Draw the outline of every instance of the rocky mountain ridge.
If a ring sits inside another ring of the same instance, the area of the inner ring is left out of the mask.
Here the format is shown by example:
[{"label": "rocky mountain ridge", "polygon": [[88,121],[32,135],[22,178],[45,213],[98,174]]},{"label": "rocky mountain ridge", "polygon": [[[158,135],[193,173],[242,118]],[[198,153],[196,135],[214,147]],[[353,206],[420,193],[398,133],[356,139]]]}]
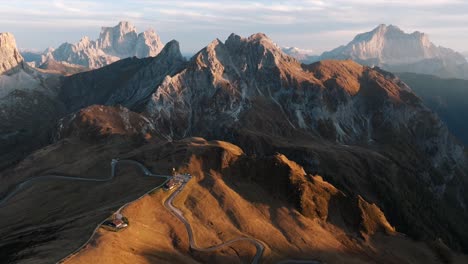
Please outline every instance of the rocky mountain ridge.
[{"label": "rocky mountain ridge", "polygon": [[[198,131],[190,119],[199,119],[209,124],[211,119],[216,120],[214,124],[206,126],[212,129],[221,125],[220,120],[226,120],[229,124],[234,125],[239,121],[243,113],[248,112],[258,98],[267,98],[278,107],[288,124],[287,129],[319,130],[317,124],[328,121],[333,133],[328,135],[330,139],[345,143],[355,143],[361,140],[367,142],[374,140],[369,125],[373,122],[371,117],[365,120],[359,120],[358,116],[365,118],[375,105],[358,105],[368,98],[360,98],[367,88],[374,95],[373,100],[390,101],[393,105],[384,106],[383,111],[394,116],[392,126],[401,126],[394,123],[403,118],[416,118],[414,111],[419,107],[424,113],[429,112],[407,86],[391,74],[371,69],[350,61],[339,62],[325,61],[305,67],[283,53],[269,38],[262,34],[255,34],[246,39],[233,34],[223,43],[217,39],[193,57],[187,68],[176,75],[166,79],[156,90],[148,104],[146,111],[157,119],[164,117],[172,120],[181,118],[185,127],[173,127],[169,130],[179,132],[171,136],[182,137]],[[378,88],[368,88],[358,79],[367,79],[373,82],[386,83],[381,92],[371,91]],[[415,106],[411,114],[404,114],[398,106],[406,104]],[[206,103],[205,108],[193,110],[192,106],[200,104],[199,100]],[[220,113],[218,119],[206,113]],[[411,123],[409,119],[403,119],[401,125]],[[222,111],[216,108],[222,99]],[[361,112],[355,117],[351,116],[356,110]],[[443,132],[448,135],[448,131]]]},{"label": "rocky mountain ridge", "polygon": [[64,62],[72,64],[79,65],[92,69],[99,68],[121,59],[135,56],[139,58],[154,57],[161,51],[164,46],[159,37],[152,28],[138,34],[135,27],[129,22],[123,21],[114,27],[102,27],[99,38],[95,41],[86,36],[78,42],[74,44],[68,43],[64,43],[56,49],[47,49],[43,55],[41,64],[51,59],[60,62]]},{"label": "rocky mountain ridge", "polygon": [[60,76],[31,67],[24,61],[16,46],[16,43],[13,35],[9,33],[0,33],[0,131],[0,149],[2,150],[0,154],[0,168],[7,166],[13,162],[36,148],[48,143],[47,136],[53,126],[56,119],[62,113],[59,109],[59,103],[55,99],[59,82]]},{"label": "rocky mountain ridge", "polygon": [[382,24],[369,32],[359,34],[350,42],[347,45],[341,46],[328,52],[324,52],[317,60],[334,59],[352,59],[360,63],[371,66],[378,66],[393,72],[410,72],[430,74],[445,78],[453,77],[458,78],[468,78],[468,63],[463,55],[450,49],[435,45],[429,39],[428,35],[417,31],[410,34],[406,33],[396,26]]},{"label": "rocky mountain ridge", "polygon": [[93,104],[114,105],[120,104],[131,109],[141,109],[159,84],[168,76],[172,76],[183,68],[185,64],[185,60],[181,55],[178,42],[174,40],[167,43],[161,52],[155,57],[141,59],[135,58],[127,58],[105,67],[89,72],[85,72],[66,78],[63,83],[58,95],[61,100],[66,104],[69,112],[73,112]]}]

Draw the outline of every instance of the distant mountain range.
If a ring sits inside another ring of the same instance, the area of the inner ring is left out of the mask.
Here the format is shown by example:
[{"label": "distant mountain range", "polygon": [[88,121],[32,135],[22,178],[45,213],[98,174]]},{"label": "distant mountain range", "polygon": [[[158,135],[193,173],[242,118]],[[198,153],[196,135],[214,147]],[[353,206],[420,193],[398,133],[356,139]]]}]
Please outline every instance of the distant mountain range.
[{"label": "distant mountain range", "polygon": [[[447,48],[437,46],[430,41],[428,35],[417,31],[410,34],[406,33],[396,26],[383,24],[368,32],[357,35],[352,41],[345,45],[319,55],[314,54],[313,50],[307,50],[294,47],[283,47],[282,51],[292,57],[307,64],[326,59],[351,59],[364,65],[381,67],[392,72],[409,72],[434,75],[443,78],[453,78],[468,79],[468,53],[459,53]],[[84,36],[77,44],[64,43],[56,49],[50,48],[40,54],[26,51],[22,53],[25,61],[36,67],[44,69],[52,69],[64,73],[72,73],[89,69],[95,69],[107,65],[120,59],[134,56],[141,58],[157,55],[164,46],[159,37],[152,29],[138,34],[135,27],[131,23],[123,21],[114,27],[103,27],[99,37],[95,42]]]},{"label": "distant mountain range", "polygon": [[464,55],[447,48],[437,46],[430,41],[428,35],[417,31],[410,34],[406,33],[394,25],[386,25],[382,24],[371,31],[357,35],[352,41],[345,45],[324,53],[316,59],[318,60],[333,59],[351,59],[365,65],[373,66],[377,66],[392,72],[410,72],[434,75],[444,78],[455,78],[468,79],[468,63]]},{"label": "distant mountain range", "polygon": [[164,45],[154,30],[149,29],[141,33],[137,33],[136,28],[129,22],[123,21],[114,27],[102,27],[100,35],[97,40],[91,40],[86,36],[82,38],[79,42],[74,44],[68,43],[63,43],[57,49],[49,48],[41,54],[30,52],[25,52],[24,55],[27,62],[33,63],[34,66],[45,69],[48,64],[55,64],[60,63],[69,66],[79,66],[83,68],[94,69],[104,66],[121,59],[135,56],[139,58],[151,57],[155,56],[160,52]]},{"label": "distant mountain range", "polygon": [[468,52],[460,53],[444,47],[437,46],[430,41],[428,35],[417,31],[410,34],[406,33],[396,26],[382,24],[372,30],[365,33],[359,34],[349,43],[319,55],[314,55],[297,48],[283,48],[284,52],[306,64],[321,60],[332,59],[344,60],[351,59],[362,64],[370,66],[377,66],[395,73],[402,72],[409,72],[433,75],[443,78],[451,78],[468,79]]}]

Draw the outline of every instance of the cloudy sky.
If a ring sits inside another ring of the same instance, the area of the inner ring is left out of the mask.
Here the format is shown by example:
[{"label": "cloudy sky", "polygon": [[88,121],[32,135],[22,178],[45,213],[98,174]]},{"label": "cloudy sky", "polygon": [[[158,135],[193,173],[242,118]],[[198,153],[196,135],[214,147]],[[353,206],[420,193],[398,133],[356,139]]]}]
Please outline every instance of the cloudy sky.
[{"label": "cloudy sky", "polygon": [[223,40],[232,32],[245,36],[258,32],[264,32],[281,46],[294,46],[305,49],[311,49],[318,53],[348,42],[358,33],[369,31],[381,23],[397,25],[408,33],[418,30],[429,34],[434,43],[461,51],[468,51],[468,0],[329,0],[249,1],[203,0],[199,1],[121,0],[46,0],[0,0],[0,32],[12,32],[16,37],[18,46],[23,49],[44,49],[50,46],[55,47],[64,42],[77,42],[84,34],[94,39],[99,35],[100,27],[116,25],[120,20],[127,20],[136,25],[138,32],[150,27],[156,30],[164,42],[174,39],[180,41],[183,52],[189,53],[197,51],[216,38]]}]

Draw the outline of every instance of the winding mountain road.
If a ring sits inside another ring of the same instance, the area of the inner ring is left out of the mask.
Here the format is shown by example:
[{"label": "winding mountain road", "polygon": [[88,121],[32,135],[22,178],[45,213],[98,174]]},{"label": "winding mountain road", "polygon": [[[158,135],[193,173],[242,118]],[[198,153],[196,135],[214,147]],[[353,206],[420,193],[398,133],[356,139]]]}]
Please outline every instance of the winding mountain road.
[{"label": "winding mountain road", "polygon": [[[141,169],[147,177],[161,177],[166,179],[163,183],[153,188],[137,198],[121,206],[116,212],[117,213],[130,204],[139,200],[149,193],[163,186],[172,176],[166,175],[154,174],[139,162],[131,160],[119,160],[113,159],[111,162],[111,173],[109,177],[105,178],[88,178],[67,176],[55,175],[38,176],[24,181],[15,186],[12,191],[11,191],[0,200],[0,207],[6,203],[17,194],[35,182],[50,180],[81,181],[82,182],[106,182],[115,178],[116,174],[116,167],[118,163],[123,163],[135,165]],[[235,243],[241,241],[248,241],[255,245],[257,251],[251,263],[258,264],[264,252],[264,243],[253,238],[247,237],[241,237],[230,240],[217,245],[205,248],[201,248],[196,246],[193,236],[193,231],[190,224],[183,215],[182,211],[181,211],[173,205],[173,201],[176,197],[184,188],[188,181],[184,181],[164,202],[164,206],[174,214],[185,226],[188,234],[189,244],[191,249],[202,252],[210,252]],[[87,241],[74,251],[57,262],[58,263],[62,263],[77,253],[89,243],[102,224],[106,221],[108,217],[98,224]],[[317,261],[297,260],[283,260],[277,264],[290,263],[315,264],[321,264]]]},{"label": "winding mountain road", "polygon": [[[116,167],[118,163],[121,163],[135,165],[141,169],[147,177],[161,177],[167,179],[161,184],[144,193],[136,199],[126,203],[116,210],[116,213],[118,213],[124,208],[130,204],[140,199],[149,193],[157,189],[162,187],[172,176],[155,174],[151,173],[145,166],[140,163],[136,161],[130,160],[119,160],[113,159],[111,162],[111,172],[109,177],[105,178],[88,178],[67,176],[53,175],[40,176],[29,179],[20,183],[14,187],[12,191],[11,191],[0,200],[0,207],[6,204],[10,199],[33,183],[41,181],[52,180],[78,181],[83,182],[105,182],[110,181],[115,178],[116,174]],[[88,240],[85,242],[78,248],[57,262],[58,263],[62,263],[66,260],[77,253],[89,243],[101,226],[108,218],[108,217],[99,223],[93,231]]]},{"label": "winding mountain road", "polygon": [[[117,209],[115,213],[120,213],[126,206],[139,200],[145,196],[153,191],[162,187],[172,176],[155,174],[151,173],[145,166],[138,162],[131,160],[117,160],[113,159],[111,162],[111,179],[115,177],[115,168],[118,162],[123,163],[132,164],[138,166],[144,172],[146,176],[151,177],[162,177],[167,179],[164,182],[148,191],[136,199],[126,203]],[[64,262],[80,251],[91,241],[95,234],[99,229],[104,222],[109,218],[107,217],[98,224],[89,238],[89,239],[78,248],[77,249],[60,260],[56,263],[62,263]]]},{"label": "winding mountain road", "polygon": [[[255,245],[257,251],[251,263],[255,264],[259,263],[264,251],[264,243],[256,239],[248,237],[241,237],[230,240],[214,246],[203,248],[196,246],[193,236],[193,231],[190,224],[184,216],[182,211],[175,207],[173,204],[174,199],[178,196],[188,182],[184,182],[164,201],[164,206],[169,210],[184,224],[188,234],[189,245],[191,249],[198,251],[205,252],[210,252],[232,244],[241,241],[246,241],[250,242]],[[314,260],[305,260],[287,259],[276,263],[279,264],[293,263],[304,264],[321,264],[321,262]]]},{"label": "winding mountain road", "polygon": [[206,252],[214,251],[218,249],[232,244],[241,241],[247,241],[253,243],[255,246],[257,251],[251,263],[257,264],[259,261],[264,251],[264,245],[259,241],[255,239],[247,237],[241,237],[221,243],[221,244],[205,248],[201,248],[196,246],[193,236],[193,232],[190,224],[183,215],[182,211],[181,211],[173,205],[173,201],[178,194],[185,188],[186,182],[182,183],[169,197],[164,203],[164,206],[172,212],[185,226],[188,234],[189,244],[190,248],[197,251]]},{"label": "winding mountain road", "polygon": [[111,165],[111,173],[109,177],[105,178],[88,178],[68,176],[53,175],[49,175],[34,177],[24,181],[15,186],[12,191],[11,191],[0,200],[0,207],[3,205],[14,196],[21,191],[35,182],[50,180],[80,181],[81,182],[105,182],[110,181],[115,178],[115,168],[118,163],[123,163],[135,165],[142,169],[146,177],[161,177],[169,179],[173,176],[161,175],[151,173],[145,166],[138,162],[131,160],[112,160]]}]

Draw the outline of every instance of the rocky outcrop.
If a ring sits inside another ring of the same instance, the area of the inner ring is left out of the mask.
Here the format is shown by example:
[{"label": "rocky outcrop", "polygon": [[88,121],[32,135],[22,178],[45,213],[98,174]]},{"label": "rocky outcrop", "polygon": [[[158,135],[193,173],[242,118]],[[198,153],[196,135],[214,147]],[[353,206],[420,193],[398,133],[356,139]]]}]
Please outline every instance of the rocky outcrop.
[{"label": "rocky outcrop", "polygon": [[60,62],[56,61],[52,58],[49,58],[41,64],[38,68],[46,71],[50,73],[54,73],[66,76],[71,75],[82,72],[88,70],[88,69],[82,66],[74,64],[70,64],[66,62]]},{"label": "rocky outcrop", "polygon": [[10,33],[0,33],[0,75],[8,72],[15,69],[16,67],[20,66],[23,61],[23,59],[17,48],[16,43],[14,36]]},{"label": "rocky outcrop", "polygon": [[44,54],[45,59],[49,57],[57,61],[80,65],[89,68],[94,69],[99,68],[121,59],[135,56],[139,58],[152,57],[156,56],[162,49],[163,45],[159,37],[154,30],[150,29],[144,32],[138,34],[135,27],[128,22],[120,22],[116,27],[103,27],[98,39],[94,41],[84,36],[77,44],[64,43],[56,49],[47,51]]},{"label": "rocky outcrop", "polygon": [[106,138],[115,135],[150,139],[155,132],[155,129],[150,121],[144,117],[123,107],[113,107],[98,105],[93,105],[79,111],[60,120],[58,125],[58,129],[54,137],[55,140],[59,140],[64,138],[73,136],[86,140],[96,140]]},{"label": "rocky outcrop", "polygon": [[378,66],[393,72],[410,72],[431,74],[446,78],[449,77],[468,78],[468,63],[463,55],[450,49],[434,45],[429,39],[428,35],[417,31],[410,34],[405,33],[399,28],[393,25],[382,25],[369,32],[363,33],[358,35],[350,42],[346,46],[341,46],[331,51],[323,53],[317,60],[336,59],[351,59],[363,64],[371,66]]},{"label": "rocky outcrop", "polygon": [[162,49],[164,45],[162,43],[159,37],[154,30],[150,29],[144,32],[140,33],[137,38],[135,50],[135,56],[139,58],[152,57],[156,56]]}]

